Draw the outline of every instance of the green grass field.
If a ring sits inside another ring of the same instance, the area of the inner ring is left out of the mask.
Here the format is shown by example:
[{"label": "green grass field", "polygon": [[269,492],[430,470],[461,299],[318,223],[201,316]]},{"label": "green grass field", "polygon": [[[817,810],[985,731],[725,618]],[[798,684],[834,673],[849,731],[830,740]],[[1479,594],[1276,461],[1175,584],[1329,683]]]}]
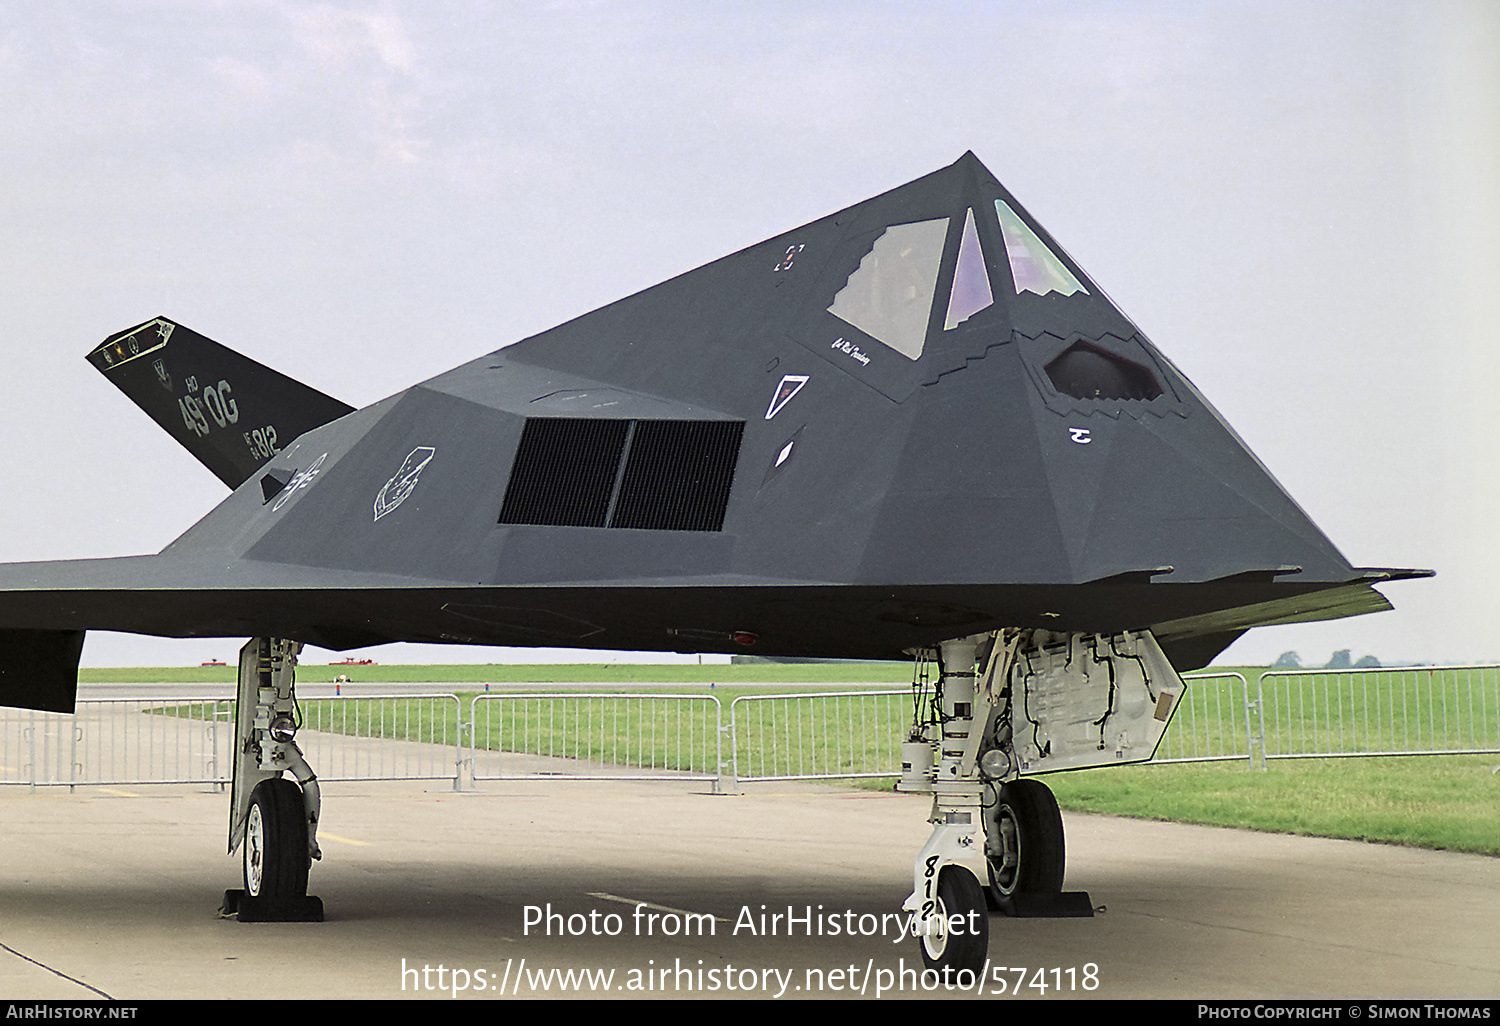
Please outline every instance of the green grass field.
[{"label": "green grass field", "polygon": [[1264,773],[1241,764],[1143,765],[1052,774],[1044,778],[1065,809],[1174,821],[1400,844],[1500,855],[1500,755],[1412,756],[1408,757],[1275,760]]},{"label": "green grass field", "polygon": [[[296,671],[300,682],[332,682],[341,674],[361,683],[595,683],[614,685],[655,682],[710,684],[797,682],[898,685],[911,683],[911,664],[903,662],[871,662],[867,663],[706,665],[688,664],[584,664],[330,665],[301,662]],[[79,683],[235,683],[236,666],[79,669]]]},{"label": "green grass field", "polygon": [[[1065,809],[1176,821],[1355,839],[1500,855],[1500,754],[1271,760],[1263,772],[1241,755],[1236,761],[1117,767],[1052,774],[1045,778]],[[717,747],[711,703],[689,702],[670,716],[650,703],[617,704],[577,698],[566,701],[481,702],[475,737],[481,749],[534,752],[573,759],[713,773],[715,758],[731,758]],[[773,693],[765,683],[795,684],[786,690],[882,690],[910,683],[909,665],[861,664],[648,665],[300,666],[299,680],[326,681],[343,672],[361,682],[597,684],[600,689],[716,696],[727,714],[734,697]],[[1492,676],[1475,681],[1439,673],[1399,688],[1375,676],[1346,702],[1330,698],[1327,683],[1310,677],[1293,688],[1280,683],[1274,723],[1268,722],[1267,750],[1275,755],[1297,736],[1334,750],[1379,712],[1402,734],[1436,744],[1432,723],[1447,724],[1459,706],[1493,717],[1499,705]],[[888,760],[905,727],[903,699],[896,698],[896,712],[861,712],[854,727],[848,710],[817,714],[764,703],[741,707],[740,773],[858,772],[872,758]],[[1193,686],[1163,754],[1193,757],[1246,753],[1243,699],[1237,684],[1221,678]],[[443,708],[396,701],[378,722],[348,720],[350,705],[306,699],[301,705],[309,728],[420,740],[450,740],[456,736],[457,717]],[[232,681],[232,666],[182,669],[86,670],[95,681]],[[813,736],[828,735],[827,723],[844,723],[837,752],[812,765],[789,763]],[[1416,720],[1418,709],[1436,710],[1436,720],[1423,727]],[[1235,668],[1253,687],[1263,668]],[[476,691],[461,693],[462,717]],[[623,748],[625,716],[634,748]],[[861,786],[889,788],[888,779]]]}]

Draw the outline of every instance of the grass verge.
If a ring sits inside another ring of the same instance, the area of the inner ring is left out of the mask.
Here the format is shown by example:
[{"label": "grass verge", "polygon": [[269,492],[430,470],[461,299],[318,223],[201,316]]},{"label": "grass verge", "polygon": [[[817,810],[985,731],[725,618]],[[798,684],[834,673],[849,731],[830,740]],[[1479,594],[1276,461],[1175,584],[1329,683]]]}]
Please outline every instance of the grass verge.
[{"label": "grass verge", "polygon": [[1500,856],[1500,755],[1456,755],[1273,761],[1266,772],[1252,771],[1242,764],[1140,765],[1052,774],[1044,778],[1064,809],[1164,820],[1399,844]]}]

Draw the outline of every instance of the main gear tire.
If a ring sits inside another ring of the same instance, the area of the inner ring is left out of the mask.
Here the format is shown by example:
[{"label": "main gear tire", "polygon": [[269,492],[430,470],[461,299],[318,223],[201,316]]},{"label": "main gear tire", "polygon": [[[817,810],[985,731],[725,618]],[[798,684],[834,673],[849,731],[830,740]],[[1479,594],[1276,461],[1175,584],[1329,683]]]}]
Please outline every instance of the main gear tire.
[{"label": "main gear tire", "polygon": [[999,836],[986,845],[990,872],[989,892],[994,904],[1006,914],[1015,914],[1017,901],[1028,895],[1055,895],[1061,892],[1065,870],[1065,846],[1061,814],[1054,795],[1045,785],[1033,779],[1016,779],[1003,784],[998,795],[998,807],[994,822]]},{"label": "main gear tire", "polygon": [[306,897],[310,860],[309,856],[306,813],[301,790],[295,783],[283,777],[260,781],[252,792],[242,852],[243,877],[246,896],[274,903]]}]

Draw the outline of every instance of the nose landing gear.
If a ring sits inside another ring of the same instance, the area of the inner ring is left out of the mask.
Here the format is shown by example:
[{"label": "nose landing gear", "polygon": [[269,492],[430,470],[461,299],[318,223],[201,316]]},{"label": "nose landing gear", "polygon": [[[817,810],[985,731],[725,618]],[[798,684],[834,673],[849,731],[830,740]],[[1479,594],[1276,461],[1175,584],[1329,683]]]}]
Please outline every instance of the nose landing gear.
[{"label": "nose landing gear", "polygon": [[[1019,650],[1031,637],[1021,631],[972,636],[943,643],[939,649],[941,674],[930,704],[919,701],[911,734],[904,748],[906,767],[899,789],[932,791],[934,831],[916,861],[914,890],[902,908],[911,913],[926,967],[941,972],[983,972],[988,948],[988,914],[991,909],[1012,916],[1092,916],[1091,903],[1086,892],[1063,893],[1065,849],[1061,816],[1053,793],[1039,781],[1018,777],[1023,758],[1013,741],[1012,680]],[[976,676],[976,656],[986,669]],[[935,750],[930,758],[921,749],[926,745]]]}]

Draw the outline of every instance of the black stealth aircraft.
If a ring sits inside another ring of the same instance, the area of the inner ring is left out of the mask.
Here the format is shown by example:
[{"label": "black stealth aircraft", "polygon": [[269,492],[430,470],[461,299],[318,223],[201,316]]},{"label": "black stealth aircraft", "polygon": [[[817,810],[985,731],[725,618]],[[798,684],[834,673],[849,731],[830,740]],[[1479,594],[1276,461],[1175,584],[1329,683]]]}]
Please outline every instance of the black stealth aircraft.
[{"label": "black stealth aircraft", "polygon": [[[358,411],[161,317],[109,338],[87,358],[232,489],[233,494],[158,555],[0,566],[0,704],[70,711],[84,631],[98,629],[177,637],[239,636],[349,648],[399,641],[892,659],[940,653],[947,708],[965,676],[979,695],[912,727],[934,754],[925,778],[981,794],[988,860],[972,872],[1004,902],[1020,891],[1060,889],[1062,846],[1053,803],[1021,775],[1049,769],[1066,739],[1022,751],[1009,709],[1040,700],[1047,651],[1067,653],[1053,676],[1061,696],[1089,691],[1077,652],[1110,671],[1111,689],[1085,717],[1090,748],[1122,750],[1106,723],[1123,709],[1128,662],[1163,727],[1181,690],[1176,670],[1201,667],[1248,628],[1389,609],[1373,584],[1426,572],[1352,567],[1198,392],[971,153],[949,167],[480,358]],[[1016,828],[1056,836],[1055,867],[1033,876],[1004,846]],[[975,901],[958,855],[941,857],[925,885],[950,907]],[[951,724],[982,716],[973,751],[945,745]],[[973,961],[970,948],[926,938],[924,950],[935,960]],[[244,675],[269,673],[273,644]],[[949,813],[972,807],[949,794]]]}]

